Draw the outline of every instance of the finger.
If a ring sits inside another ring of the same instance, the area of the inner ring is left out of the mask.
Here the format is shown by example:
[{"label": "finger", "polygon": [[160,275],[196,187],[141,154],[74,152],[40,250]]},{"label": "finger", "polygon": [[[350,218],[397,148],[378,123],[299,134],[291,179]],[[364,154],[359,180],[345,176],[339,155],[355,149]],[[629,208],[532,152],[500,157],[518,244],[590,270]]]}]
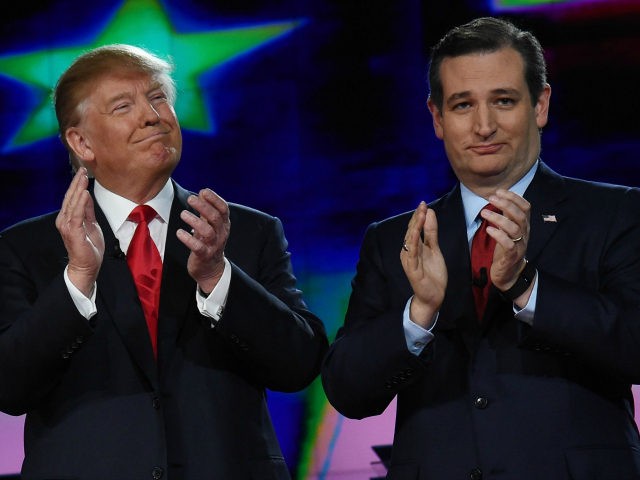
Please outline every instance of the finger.
[{"label": "finger", "polygon": [[428,209],[425,216],[425,220],[423,226],[423,235],[424,239],[423,244],[433,251],[439,251],[438,236],[438,228],[437,219],[435,213],[433,209]]},{"label": "finger", "polygon": [[191,227],[191,233],[186,233],[200,241],[210,240],[209,241],[214,239],[216,235],[215,229],[203,218],[187,210],[184,210],[180,213],[181,219]]},{"label": "finger", "polygon": [[[502,214],[490,211],[485,209],[480,214],[488,223],[487,233],[489,232],[489,228],[494,228],[505,234],[503,236],[513,242],[516,240],[521,242],[528,230],[527,226],[528,224],[525,216],[516,220],[510,218]],[[502,235],[497,235],[495,240],[499,241]]]},{"label": "finger", "polygon": [[513,204],[517,206],[520,210],[525,211],[530,210],[530,204],[525,198],[518,194],[514,192],[503,189],[498,189],[495,193],[495,197],[501,200],[504,200]]},{"label": "finger", "polygon": [[508,237],[513,240],[528,237],[530,206],[529,202],[518,195],[511,192],[502,191],[510,195],[500,197],[493,195],[489,197],[490,202],[502,211],[502,213],[493,212],[487,209],[481,211],[480,215],[489,222],[489,224],[498,228],[507,233]]},{"label": "finger", "polygon": [[[74,227],[82,226],[82,225],[85,220],[85,214],[88,204],[92,201],[89,192],[85,189],[79,189],[73,194],[73,198],[69,205],[68,215],[68,219]],[[79,184],[83,183],[81,180]]]},{"label": "finger", "polygon": [[61,209],[56,220],[56,226],[60,232],[72,232],[83,227],[85,205],[91,200],[90,194],[87,190],[88,184],[88,177],[79,171],[74,177],[70,186],[65,195]]},{"label": "finger", "polygon": [[201,254],[204,248],[204,244],[200,241],[195,238],[192,234],[183,229],[179,229],[175,232],[177,237],[188,249],[197,254]]},{"label": "finger", "polygon": [[518,237],[513,237],[502,229],[491,226],[487,226],[487,234],[496,240],[497,244],[502,247],[506,251],[511,252],[517,255],[520,244],[524,246],[523,252],[526,249],[526,243],[524,238],[515,243],[514,238]]},{"label": "finger", "polygon": [[188,199],[190,206],[199,213],[201,217],[211,224],[220,225],[229,221],[229,213],[228,204],[219,196],[209,189],[203,189],[196,195],[191,195]]},{"label": "finger", "polygon": [[425,220],[427,213],[427,205],[423,200],[417,207],[412,216],[409,222],[404,240],[402,251],[412,257],[417,256],[419,244],[422,242],[421,237],[421,233],[423,229]]},{"label": "finger", "polygon": [[83,224],[84,228],[92,241],[94,241],[94,237],[98,232],[101,236],[101,229],[97,221],[95,214],[94,202],[91,196],[87,190],[84,190],[82,195],[83,199]]},{"label": "finger", "polygon": [[67,215],[71,208],[76,202],[77,197],[78,193],[85,189],[87,185],[85,182],[86,176],[86,169],[82,168],[77,171],[72,180],[63,198],[61,209],[62,215]]},{"label": "finger", "polygon": [[530,203],[521,196],[513,192],[501,189],[498,189],[495,194],[489,197],[489,201],[502,211],[502,215],[516,223],[522,225],[527,220],[530,210]]},{"label": "finger", "polygon": [[221,197],[210,189],[206,188],[199,191],[199,197],[209,203],[215,210],[224,223],[229,220],[229,208],[227,202]]}]

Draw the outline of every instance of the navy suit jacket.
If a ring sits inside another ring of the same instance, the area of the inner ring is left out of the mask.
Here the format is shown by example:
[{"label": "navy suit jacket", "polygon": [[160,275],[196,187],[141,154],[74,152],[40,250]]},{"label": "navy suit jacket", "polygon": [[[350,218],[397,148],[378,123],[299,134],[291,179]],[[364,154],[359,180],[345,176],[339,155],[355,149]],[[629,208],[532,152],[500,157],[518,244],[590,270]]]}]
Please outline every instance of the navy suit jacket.
[{"label": "navy suit jacket", "polygon": [[23,479],[139,480],[144,479],[258,479],[281,480],[290,478],[268,412],[265,390],[292,392],[305,388],[317,375],[328,344],[322,322],[307,309],[294,277],[281,222],[276,218],[237,204],[230,204],[231,232],[225,252],[232,265],[231,283],[224,314],[214,329],[196,306],[196,285],[185,269],[189,251],[174,235],[178,228],[190,229],[179,217],[189,193],[174,183],[175,196],[168,225],[159,314],[158,363],[154,359],[142,310],[126,260],[101,210],[96,205],[96,214],[105,237],[106,251],[97,282],[97,313],[89,322],[77,312],[63,280],[66,251],[54,223],[56,213],[25,221],[4,231],[0,238],[0,410],[15,415],[26,413]]},{"label": "navy suit jacket", "polygon": [[533,326],[514,319],[512,303],[502,298],[493,286],[484,322],[481,327],[474,314],[468,241],[459,186],[430,205],[437,214],[439,243],[448,269],[448,286],[434,330],[435,339],[416,357],[407,350],[402,323],[403,309],[412,292],[398,257],[412,211],[371,225],[365,234],[344,324],[337,334],[323,365],[322,380],[330,403],[345,416],[358,419],[382,413],[394,398],[398,397],[392,459],[387,478],[395,480],[511,479],[526,480],[628,480],[640,478],[640,441],[634,417],[631,385],[640,382],[640,190],[562,177],[541,163],[524,196],[531,202],[531,228],[526,257],[537,267],[539,286]]}]

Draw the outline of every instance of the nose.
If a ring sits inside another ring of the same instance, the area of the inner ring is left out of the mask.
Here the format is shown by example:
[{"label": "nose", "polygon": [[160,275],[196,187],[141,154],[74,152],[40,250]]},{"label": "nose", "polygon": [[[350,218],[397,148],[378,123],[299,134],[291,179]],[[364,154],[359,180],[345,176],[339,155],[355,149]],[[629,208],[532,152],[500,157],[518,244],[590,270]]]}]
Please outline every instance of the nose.
[{"label": "nose", "polygon": [[476,134],[480,136],[484,139],[490,138],[496,131],[496,123],[493,111],[490,107],[482,104],[480,104],[477,109],[475,115],[474,129]]},{"label": "nose", "polygon": [[141,122],[142,126],[154,125],[154,124],[158,123],[160,119],[160,115],[158,111],[151,102],[143,102],[141,109]]}]

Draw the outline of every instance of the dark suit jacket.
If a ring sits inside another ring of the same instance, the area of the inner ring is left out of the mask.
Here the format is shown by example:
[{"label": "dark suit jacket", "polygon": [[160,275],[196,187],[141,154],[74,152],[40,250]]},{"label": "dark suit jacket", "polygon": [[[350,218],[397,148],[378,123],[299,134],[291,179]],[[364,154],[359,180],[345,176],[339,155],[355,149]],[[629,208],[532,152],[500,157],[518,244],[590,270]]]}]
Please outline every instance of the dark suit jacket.
[{"label": "dark suit jacket", "polygon": [[366,232],[343,328],[339,331],[322,368],[322,379],[329,400],[339,412],[353,419],[380,414],[397,395],[395,434],[389,479],[434,480],[472,479],[537,480],[627,480],[640,478],[640,441],[634,418],[631,384],[640,382],[640,190],[593,183],[559,176],[542,163],[524,196],[531,202],[531,230],[527,258],[537,266],[539,287],[533,327],[514,319],[511,303],[503,299],[493,287],[482,329],[474,316],[469,254],[459,186],[429,206],[437,212],[440,245],[448,268],[448,287],[434,331],[435,337],[418,358],[408,351],[402,325],[403,309],[412,292],[398,256],[412,211],[371,225]]},{"label": "dark suit jacket", "polygon": [[225,253],[232,264],[231,284],[224,314],[215,329],[199,312],[195,301],[196,285],[185,270],[189,251],[175,236],[177,228],[190,228],[178,218],[189,193],[175,184],[175,197],[172,207],[165,252],[159,318],[158,365],[154,360],[143,314],[124,255],[115,246],[117,242],[101,210],[96,207],[107,248],[97,282],[97,314],[89,322],[76,310],[63,279],[66,251],[54,224],[55,213],[21,223],[1,233],[0,247],[0,409],[10,414],[26,414],[23,479],[85,479],[90,480],[194,479],[289,479],[289,474],[271,423],[266,401],[266,389],[291,392],[305,388],[317,375],[328,344],[322,323],[306,307],[292,271],[282,226],[279,219],[240,205],[230,204],[232,228]]}]

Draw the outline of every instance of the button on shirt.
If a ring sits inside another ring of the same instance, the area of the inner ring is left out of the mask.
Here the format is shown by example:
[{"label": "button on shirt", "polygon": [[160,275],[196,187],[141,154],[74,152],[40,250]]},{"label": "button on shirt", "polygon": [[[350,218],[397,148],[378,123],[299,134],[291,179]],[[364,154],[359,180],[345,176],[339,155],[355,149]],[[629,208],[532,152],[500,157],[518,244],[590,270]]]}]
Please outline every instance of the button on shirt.
[{"label": "button on shirt", "polygon": [[[403,325],[408,349],[415,355],[419,355],[427,344],[432,341],[434,336],[432,332],[438,317],[430,329],[426,330],[409,319],[411,297],[405,307],[403,315]],[[481,222],[478,214],[487,203],[485,199],[474,193],[461,183],[461,195],[464,209],[467,228],[467,239],[470,246],[473,237]],[[532,324],[537,298],[538,283],[536,275],[532,292],[528,302],[523,309],[518,309],[514,304],[514,312],[516,319]],[[531,182],[537,169],[538,161],[536,161],[529,171],[515,184],[508,190],[522,196]]]},{"label": "button on shirt", "polygon": [[[127,219],[130,213],[137,204],[104,188],[99,182],[95,180],[94,193],[96,201],[103,211],[107,220],[119,243],[120,248],[123,252],[127,251],[136,228],[137,224]],[[154,208],[158,215],[149,224],[150,234],[159,251],[161,257],[164,261],[165,249],[168,225],[174,194],[173,186],[170,178],[161,191],[151,200],[147,204]],[[200,292],[196,291],[196,300],[201,313],[215,321],[219,319],[219,314],[223,309],[230,283],[231,269],[228,261],[225,257],[225,267],[223,275],[215,289],[205,298]],[[97,313],[95,301],[98,285],[94,286],[91,298],[85,297],[70,281],[65,268],[64,278],[75,305],[83,316],[88,319]],[[107,250],[111,247],[106,245]]]}]

